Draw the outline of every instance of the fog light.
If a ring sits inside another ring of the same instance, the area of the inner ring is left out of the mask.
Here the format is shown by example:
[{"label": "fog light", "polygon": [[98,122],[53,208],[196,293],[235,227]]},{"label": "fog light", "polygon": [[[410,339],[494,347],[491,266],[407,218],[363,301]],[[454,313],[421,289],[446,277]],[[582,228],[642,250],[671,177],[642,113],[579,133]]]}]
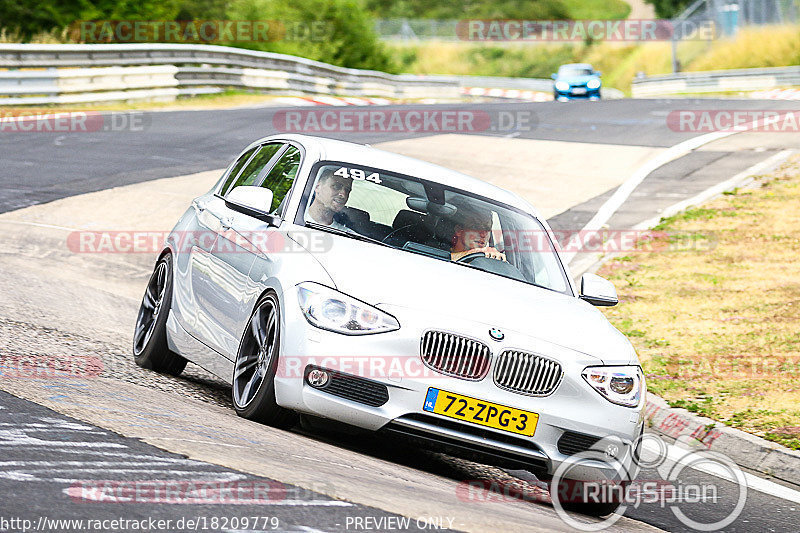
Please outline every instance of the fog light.
[{"label": "fog light", "polygon": [[329,373],[323,370],[317,369],[313,369],[308,373],[307,377],[307,381],[311,386],[316,388],[320,388],[324,386],[328,383],[329,379]]},{"label": "fog light", "polygon": [[617,457],[619,453],[619,448],[617,445],[613,444],[609,444],[606,448],[605,453],[608,457],[613,458]]}]

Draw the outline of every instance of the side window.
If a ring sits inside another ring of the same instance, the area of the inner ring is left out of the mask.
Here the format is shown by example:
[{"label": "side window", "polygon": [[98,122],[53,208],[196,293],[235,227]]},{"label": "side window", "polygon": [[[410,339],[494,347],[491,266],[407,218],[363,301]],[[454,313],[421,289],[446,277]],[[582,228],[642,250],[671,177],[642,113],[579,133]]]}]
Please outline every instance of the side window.
[{"label": "side window", "polygon": [[243,167],[259,147],[257,146],[244,153],[235,163],[225,181],[225,182],[220,190],[220,194],[224,195],[229,189],[231,185]]},{"label": "side window", "polygon": [[235,187],[242,186],[258,186],[257,179],[264,168],[283,145],[282,143],[271,143],[263,146],[261,148],[250,161],[229,189],[225,191],[226,194]]},{"label": "side window", "polygon": [[270,209],[270,213],[279,214],[283,207],[283,202],[292,185],[299,168],[301,156],[299,149],[293,146],[289,146],[267,175],[260,186],[268,188],[273,192],[273,200]]}]

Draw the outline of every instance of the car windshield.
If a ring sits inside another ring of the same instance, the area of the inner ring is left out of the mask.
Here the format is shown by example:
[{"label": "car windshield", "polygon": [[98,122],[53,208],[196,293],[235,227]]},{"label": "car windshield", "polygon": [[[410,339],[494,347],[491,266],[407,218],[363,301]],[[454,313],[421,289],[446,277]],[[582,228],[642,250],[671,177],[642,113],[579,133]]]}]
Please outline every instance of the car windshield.
[{"label": "car windshield", "polygon": [[584,76],[588,76],[593,74],[593,70],[588,68],[565,67],[559,68],[559,76],[570,77]]},{"label": "car windshield", "polygon": [[571,295],[571,291],[564,269],[542,224],[533,216],[513,207],[435,182],[377,169],[337,162],[322,162],[314,166],[295,223],[343,234],[414,253],[426,255],[433,259],[446,261]]}]

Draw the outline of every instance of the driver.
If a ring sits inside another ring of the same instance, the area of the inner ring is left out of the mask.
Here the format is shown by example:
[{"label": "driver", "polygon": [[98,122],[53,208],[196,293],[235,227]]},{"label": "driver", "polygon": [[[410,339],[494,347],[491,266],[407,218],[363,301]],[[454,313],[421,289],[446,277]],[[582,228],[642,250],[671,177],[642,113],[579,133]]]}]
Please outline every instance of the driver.
[{"label": "driver", "polygon": [[455,228],[451,248],[451,261],[457,261],[470,254],[477,253],[483,253],[487,258],[506,261],[506,255],[495,248],[489,246],[489,237],[492,226],[492,217],[490,212],[483,208],[472,205],[461,203],[457,208],[454,218]]},{"label": "driver", "polygon": [[305,213],[305,220],[309,222],[332,227],[332,228],[347,231],[348,229],[340,220],[345,217],[342,211],[349,198],[352,187],[353,179],[334,174],[334,167],[325,167],[321,172],[314,189],[312,201]]}]

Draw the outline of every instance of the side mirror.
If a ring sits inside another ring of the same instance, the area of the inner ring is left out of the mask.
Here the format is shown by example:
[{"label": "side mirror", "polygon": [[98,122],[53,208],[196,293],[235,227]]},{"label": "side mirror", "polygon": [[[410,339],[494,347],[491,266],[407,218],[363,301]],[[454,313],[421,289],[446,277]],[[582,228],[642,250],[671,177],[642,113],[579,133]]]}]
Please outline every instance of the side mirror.
[{"label": "side mirror", "polygon": [[555,80],[557,78],[557,74],[553,73],[552,75],[551,73],[551,79]]},{"label": "side mirror", "polygon": [[601,75],[603,74],[599,71],[595,71],[595,74],[599,77],[603,76]]},{"label": "side mirror", "polygon": [[581,293],[580,298],[595,306],[615,306],[618,302],[618,296],[614,285],[609,281],[599,276],[589,273],[585,273],[581,279]]},{"label": "side mirror", "polygon": [[225,201],[226,205],[232,209],[239,211],[263,221],[271,225],[277,225],[279,217],[275,215],[269,214],[273,199],[273,194],[271,190],[263,187],[245,186],[237,186],[226,196]]}]

